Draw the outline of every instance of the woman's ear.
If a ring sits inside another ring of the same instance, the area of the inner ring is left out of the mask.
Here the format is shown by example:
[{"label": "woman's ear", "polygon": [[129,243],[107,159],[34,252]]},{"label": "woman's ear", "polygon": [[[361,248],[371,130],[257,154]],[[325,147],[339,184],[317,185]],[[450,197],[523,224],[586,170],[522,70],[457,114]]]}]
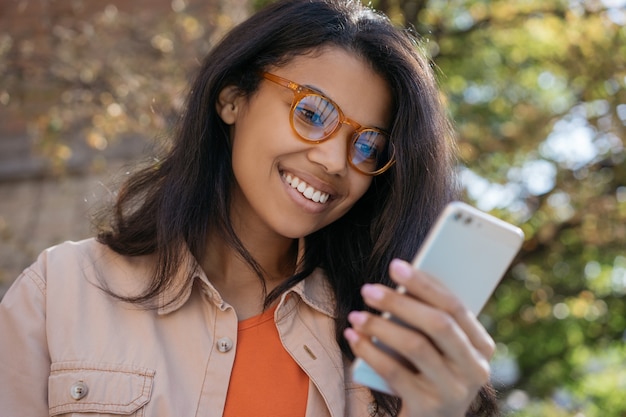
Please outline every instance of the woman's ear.
[{"label": "woman's ear", "polygon": [[216,110],[220,117],[226,124],[231,125],[235,123],[240,108],[241,100],[243,97],[238,87],[234,85],[228,85],[220,91],[216,105]]}]

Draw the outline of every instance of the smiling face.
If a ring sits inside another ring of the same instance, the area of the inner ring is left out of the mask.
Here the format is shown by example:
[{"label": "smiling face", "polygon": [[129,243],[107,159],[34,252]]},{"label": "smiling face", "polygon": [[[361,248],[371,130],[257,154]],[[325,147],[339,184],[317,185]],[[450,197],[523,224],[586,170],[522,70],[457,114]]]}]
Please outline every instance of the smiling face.
[{"label": "smiling face", "polygon": [[[373,178],[357,171],[347,161],[348,146],[355,129],[346,123],[332,138],[318,144],[303,142],[292,129],[290,123],[290,109],[294,92],[264,79],[257,90],[250,98],[237,95],[237,89],[227,87],[221,92],[218,112],[224,121],[231,126],[232,166],[236,181],[231,208],[231,218],[238,233],[271,233],[288,238],[300,238],[312,233],[340,218],[365,194]],[[340,48],[329,47],[315,53],[294,57],[287,65],[268,69],[271,73],[318,91],[338,104],[346,116],[364,126],[389,128],[392,98],[386,81],[372,70],[369,64],[357,56]]]}]

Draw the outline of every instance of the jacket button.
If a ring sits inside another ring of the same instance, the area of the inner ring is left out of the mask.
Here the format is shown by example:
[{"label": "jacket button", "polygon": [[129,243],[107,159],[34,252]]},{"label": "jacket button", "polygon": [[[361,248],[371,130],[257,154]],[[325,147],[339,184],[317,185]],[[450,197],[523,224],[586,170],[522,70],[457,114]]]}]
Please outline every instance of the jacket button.
[{"label": "jacket button", "polygon": [[71,397],[75,400],[79,400],[83,398],[87,395],[88,389],[87,385],[81,380],[76,382],[72,385],[70,389],[70,393]]},{"label": "jacket button", "polygon": [[233,346],[233,343],[231,339],[227,337],[223,337],[218,340],[216,344],[219,351],[223,353],[227,352],[231,350]]}]

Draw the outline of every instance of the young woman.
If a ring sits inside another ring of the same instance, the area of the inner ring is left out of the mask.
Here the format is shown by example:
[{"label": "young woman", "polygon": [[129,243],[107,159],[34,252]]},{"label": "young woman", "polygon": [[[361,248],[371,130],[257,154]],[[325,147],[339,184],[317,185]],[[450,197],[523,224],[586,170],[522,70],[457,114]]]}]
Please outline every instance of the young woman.
[{"label": "young woman", "polygon": [[[450,130],[429,63],[410,36],[358,1],[344,0],[279,1],[235,28],[206,58],[192,87],[171,148],[161,160],[131,177],[120,191],[106,226],[95,239],[50,248],[19,277],[0,304],[0,409],[5,416],[80,415],[184,416],[438,416],[495,415],[495,404],[486,387],[494,341],[453,295],[400,259],[411,259],[439,211],[455,194],[453,147]],[[383,395],[351,382],[349,366],[355,355],[363,358],[388,381],[396,396]],[[374,337],[394,348],[413,365],[408,368],[371,344]],[[383,319],[375,311],[390,311],[413,326],[413,330]],[[400,282],[409,290],[404,296],[389,289]]]}]

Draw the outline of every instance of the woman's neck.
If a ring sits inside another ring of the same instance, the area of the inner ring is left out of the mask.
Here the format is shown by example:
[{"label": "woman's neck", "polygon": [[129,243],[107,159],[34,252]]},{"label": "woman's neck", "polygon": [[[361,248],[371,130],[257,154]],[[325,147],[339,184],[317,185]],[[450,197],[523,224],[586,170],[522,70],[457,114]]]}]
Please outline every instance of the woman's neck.
[{"label": "woman's neck", "polygon": [[[210,281],[220,293],[223,299],[234,307],[240,320],[259,314],[263,311],[264,298],[263,285],[258,275],[250,265],[233,247],[217,236],[209,237],[206,253],[201,265]],[[249,236],[241,241],[263,272],[266,292],[270,292],[294,273],[297,254],[297,240],[283,238],[253,237]]]}]

